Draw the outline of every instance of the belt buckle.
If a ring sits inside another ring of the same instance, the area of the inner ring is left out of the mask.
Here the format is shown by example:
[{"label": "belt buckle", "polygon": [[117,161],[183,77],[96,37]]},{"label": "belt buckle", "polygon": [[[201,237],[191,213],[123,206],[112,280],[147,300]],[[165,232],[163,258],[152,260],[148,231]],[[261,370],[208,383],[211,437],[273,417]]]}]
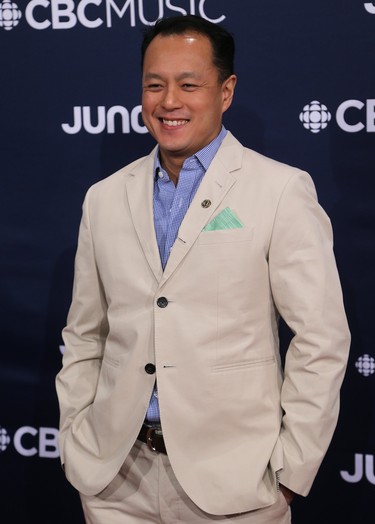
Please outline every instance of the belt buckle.
[{"label": "belt buckle", "polygon": [[156,427],[149,427],[147,431],[146,440],[147,447],[152,451],[155,452],[157,452],[157,450],[154,445],[153,442],[153,438],[155,434],[159,431],[160,435],[161,433],[161,432],[160,428]]}]

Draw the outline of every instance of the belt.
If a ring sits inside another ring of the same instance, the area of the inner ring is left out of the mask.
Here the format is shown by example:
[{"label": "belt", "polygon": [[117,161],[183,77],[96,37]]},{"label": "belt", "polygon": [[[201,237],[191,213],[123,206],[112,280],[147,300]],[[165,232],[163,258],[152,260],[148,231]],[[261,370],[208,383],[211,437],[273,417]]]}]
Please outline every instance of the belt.
[{"label": "belt", "polygon": [[147,444],[148,448],[152,451],[167,454],[167,452],[163,436],[162,431],[160,427],[151,427],[143,424],[139,433],[137,439]]}]

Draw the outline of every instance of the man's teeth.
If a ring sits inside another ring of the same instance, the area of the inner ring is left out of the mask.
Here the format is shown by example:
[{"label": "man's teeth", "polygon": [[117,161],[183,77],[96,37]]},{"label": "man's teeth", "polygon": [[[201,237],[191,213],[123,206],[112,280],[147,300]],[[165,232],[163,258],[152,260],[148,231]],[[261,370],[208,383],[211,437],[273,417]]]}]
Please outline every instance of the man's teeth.
[{"label": "man's teeth", "polygon": [[189,121],[187,120],[169,120],[163,119],[163,123],[169,126],[181,126],[187,123]]}]

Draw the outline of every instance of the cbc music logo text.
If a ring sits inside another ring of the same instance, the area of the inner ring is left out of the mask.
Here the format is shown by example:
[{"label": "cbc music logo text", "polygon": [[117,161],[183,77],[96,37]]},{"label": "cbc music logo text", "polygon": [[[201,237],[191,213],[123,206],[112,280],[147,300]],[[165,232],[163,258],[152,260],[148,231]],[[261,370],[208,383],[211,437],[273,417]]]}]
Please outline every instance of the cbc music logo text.
[{"label": "cbc music logo text", "polygon": [[0,426],[0,454],[9,449],[12,443],[16,452],[23,456],[27,457],[38,456],[42,458],[48,458],[53,459],[59,457],[58,440],[58,429],[49,427],[43,427],[37,428],[30,426],[23,426],[17,429],[12,437],[4,427]]},{"label": "cbc music logo text", "polygon": [[375,486],[374,455],[367,454],[355,453],[354,458],[354,468],[353,472],[344,470],[340,471],[340,475],[342,479],[346,482],[351,483],[358,483],[364,478],[369,482]]},{"label": "cbc music logo text", "polygon": [[[152,25],[160,18],[173,14],[197,14],[214,23],[220,23],[227,17],[223,14],[218,12],[214,0],[78,0],[31,0],[26,6],[24,14],[27,24],[36,30],[44,30],[50,28],[55,30],[68,29],[81,25],[89,29],[94,29],[101,26],[112,27],[113,20],[125,18],[132,28],[139,23],[147,26]],[[4,0],[0,5],[0,27],[10,30],[17,25],[21,16],[21,12],[16,4],[8,0]]]},{"label": "cbc music logo text", "polygon": [[[375,99],[370,99],[363,101],[354,99],[350,99],[343,102],[339,105],[335,113],[335,120],[340,129],[348,133],[356,133],[361,131],[370,132],[375,132]],[[314,134],[318,133],[326,128],[333,119],[330,111],[327,106],[314,99],[310,104],[305,105],[299,115],[299,118],[304,127]]]},{"label": "cbc music logo text", "polygon": [[87,106],[73,106],[73,118],[72,122],[66,122],[61,124],[63,131],[68,134],[76,134],[83,130],[90,134],[99,134],[105,132],[109,134],[114,134],[117,130],[123,134],[128,134],[132,132],[139,134],[144,134],[148,132],[147,128],[139,122],[142,109],[141,105],[136,106],[130,111],[124,106],[117,105],[106,109],[105,105],[94,108]]}]

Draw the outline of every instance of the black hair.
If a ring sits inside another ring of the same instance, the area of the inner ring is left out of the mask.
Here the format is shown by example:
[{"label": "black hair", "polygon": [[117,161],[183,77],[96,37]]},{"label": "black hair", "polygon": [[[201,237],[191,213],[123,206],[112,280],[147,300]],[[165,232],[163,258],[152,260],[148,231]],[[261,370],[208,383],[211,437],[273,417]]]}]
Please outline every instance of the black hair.
[{"label": "black hair", "polygon": [[234,61],[235,45],[233,37],[226,29],[203,18],[196,15],[191,15],[181,16],[181,15],[158,20],[155,25],[150,28],[144,33],[141,51],[141,63],[143,68],[144,58],[147,48],[155,37],[159,35],[164,36],[179,35],[184,34],[190,31],[206,36],[211,42],[213,62],[218,70],[219,76],[219,82],[221,83],[234,73]]}]

